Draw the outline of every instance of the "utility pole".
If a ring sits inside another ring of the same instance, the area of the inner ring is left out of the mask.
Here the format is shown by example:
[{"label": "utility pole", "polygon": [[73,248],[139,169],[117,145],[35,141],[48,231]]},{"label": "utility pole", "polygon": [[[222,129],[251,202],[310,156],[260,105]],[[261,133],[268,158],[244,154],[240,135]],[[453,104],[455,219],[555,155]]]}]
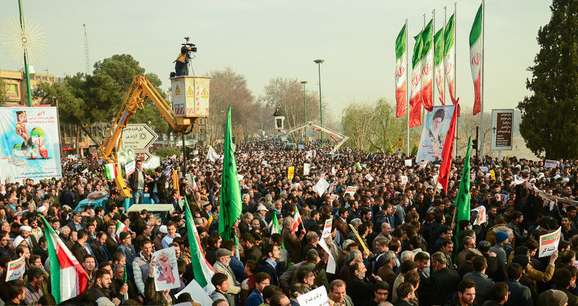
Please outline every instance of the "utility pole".
[{"label": "utility pole", "polygon": [[[318,72],[319,92],[319,100],[320,120],[320,125],[323,129],[323,114],[322,101],[321,82],[321,64],[325,61],[322,59],[317,59],[313,61],[318,65]],[[322,133],[321,131],[320,136],[321,143],[323,143],[323,131]]]},{"label": "utility pole", "polygon": [[84,43],[85,61],[85,73],[88,75],[90,72],[90,65],[89,48],[88,37],[86,28],[86,24],[83,24]]},{"label": "utility pole", "polygon": [[[302,81],[300,82],[303,86],[303,94],[304,120],[304,124],[306,125],[307,124],[307,115],[306,96],[306,87],[307,81]],[[305,126],[304,133],[303,142],[305,145],[305,141],[307,137],[307,126],[306,126]]]},{"label": "utility pole", "polygon": [[23,7],[21,1],[22,0],[18,0],[19,14],[19,18],[21,30],[21,41],[23,49],[24,55],[24,74],[26,83],[27,101],[27,106],[32,107],[32,94],[30,80],[28,61],[27,48],[27,39],[25,29],[25,25],[23,11]]}]

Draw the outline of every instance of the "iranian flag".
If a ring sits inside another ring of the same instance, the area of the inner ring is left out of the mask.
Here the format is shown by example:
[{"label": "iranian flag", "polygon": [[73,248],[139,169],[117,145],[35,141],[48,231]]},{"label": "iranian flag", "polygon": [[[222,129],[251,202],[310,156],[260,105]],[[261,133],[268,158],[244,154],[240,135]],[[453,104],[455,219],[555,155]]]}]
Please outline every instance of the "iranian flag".
[{"label": "iranian flag", "polygon": [[482,67],[483,35],[483,6],[480,5],[470,32],[469,38],[470,48],[470,62],[472,77],[474,85],[474,90],[475,96],[473,110],[473,114],[475,115],[481,112],[481,99]]},{"label": "iranian flag", "polygon": [[434,64],[433,29],[433,20],[430,21],[422,32],[422,40],[421,65],[421,97],[424,108],[428,111],[432,111],[433,107],[433,68]]},{"label": "iranian flag", "polygon": [[295,207],[295,211],[293,217],[293,222],[290,229],[291,233],[295,233],[298,230],[299,226],[303,223],[302,218],[297,207]]},{"label": "iranian flag", "polygon": [[455,88],[455,65],[454,61],[455,57],[455,35],[456,31],[455,24],[455,18],[453,14],[451,15],[445,27],[444,32],[444,53],[444,63],[445,81],[447,85],[449,92],[450,98],[453,104],[456,105]]},{"label": "iranian flag", "polygon": [[117,220],[117,222],[115,226],[115,233],[117,238],[120,238],[120,234],[123,232],[129,232],[129,230],[127,226],[122,222]]},{"label": "iranian flag", "polygon": [[115,178],[117,174],[117,172],[116,167],[114,163],[107,163],[109,164],[105,164],[104,168],[105,172],[105,176],[107,180],[111,180]]},{"label": "iranian flag", "polygon": [[406,111],[407,95],[407,84],[406,80],[407,68],[407,57],[406,34],[407,28],[405,24],[398,35],[396,39],[395,54],[396,52],[396,66],[395,70],[396,90],[396,117],[400,117],[404,115]]},{"label": "iranian flag", "polygon": [[47,238],[51,286],[51,292],[57,304],[75,297],[83,293],[88,288],[88,276],[84,269],[44,217],[41,217],[44,225],[44,236]]},{"label": "iranian flag", "polygon": [[414,37],[415,41],[412,58],[412,71],[410,81],[411,86],[410,107],[409,125],[411,129],[412,128],[421,125],[421,103],[422,103],[420,94],[421,88],[421,64],[422,36],[420,32],[418,35]]},{"label": "iranian flag", "polygon": [[276,210],[274,210],[272,220],[270,225],[271,231],[270,229],[271,235],[276,234],[281,234],[282,230],[282,229],[278,221],[277,213]]},{"label": "iranian flag", "polygon": [[434,36],[434,56],[435,82],[439,100],[442,105],[445,105],[444,67],[443,63],[444,41],[444,30],[442,27]]},{"label": "iranian flag", "polygon": [[208,305],[212,304],[209,294],[215,290],[215,289],[211,282],[211,279],[214,274],[213,268],[206,259],[199,235],[194,222],[186,197],[185,198],[185,214],[187,235],[191,257],[191,264],[193,271],[194,279],[181,291],[175,297],[183,293],[189,293],[194,300],[201,303],[203,305]]}]

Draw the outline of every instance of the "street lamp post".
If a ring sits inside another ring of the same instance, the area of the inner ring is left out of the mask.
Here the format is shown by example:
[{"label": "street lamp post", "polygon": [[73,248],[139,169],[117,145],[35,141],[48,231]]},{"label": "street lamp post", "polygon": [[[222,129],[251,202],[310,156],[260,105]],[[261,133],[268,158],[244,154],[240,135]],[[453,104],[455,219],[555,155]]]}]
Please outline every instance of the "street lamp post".
[{"label": "street lamp post", "polygon": [[[323,129],[323,116],[322,101],[321,82],[321,64],[325,61],[322,59],[317,59],[313,61],[318,65],[318,68],[319,94],[319,98],[320,118],[320,125]],[[323,141],[323,132],[319,133],[321,134],[320,136],[321,144]]]},{"label": "street lamp post", "polygon": [[25,29],[25,25],[23,11],[23,7],[21,1],[22,0],[18,0],[19,14],[19,18],[21,29],[21,42],[23,47],[24,55],[24,75],[26,83],[27,101],[27,106],[32,106],[32,94],[31,89],[29,69],[28,65],[27,46],[27,39]]},{"label": "street lamp post", "polygon": [[[304,116],[304,123],[307,124],[307,116],[306,97],[306,87],[307,81],[303,81],[299,82],[303,85],[303,98]],[[307,136],[307,127],[306,126],[304,130],[304,134],[303,141],[305,145],[305,140]]]}]

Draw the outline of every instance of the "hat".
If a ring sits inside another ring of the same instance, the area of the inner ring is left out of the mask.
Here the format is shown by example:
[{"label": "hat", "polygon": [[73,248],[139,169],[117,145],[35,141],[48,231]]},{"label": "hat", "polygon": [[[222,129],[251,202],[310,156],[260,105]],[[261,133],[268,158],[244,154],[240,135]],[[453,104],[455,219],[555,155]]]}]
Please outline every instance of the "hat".
[{"label": "hat", "polygon": [[13,241],[13,247],[16,248],[25,240],[22,236],[17,236]]},{"label": "hat", "polygon": [[261,204],[257,207],[257,211],[268,211],[268,209],[262,204]]},{"label": "hat", "polygon": [[223,248],[219,248],[216,252],[216,257],[219,258],[225,256],[232,256],[232,252],[230,250]]},{"label": "hat", "polygon": [[500,243],[508,239],[508,233],[501,231],[500,231],[496,233],[496,242],[499,243]]},{"label": "hat", "polygon": [[32,230],[33,229],[29,226],[24,225],[20,226],[19,230],[22,232],[23,231],[27,231],[31,232]]},{"label": "hat", "polygon": [[168,232],[167,226],[165,225],[161,225],[159,228],[159,232],[165,234],[169,233]]},{"label": "hat", "polygon": [[438,109],[435,113],[433,117],[434,121],[437,118],[441,118],[442,122],[444,119],[445,113],[443,109]]},{"label": "hat", "polygon": [[343,242],[343,250],[345,250],[351,246],[357,246],[357,244],[354,240],[348,239]]},{"label": "hat", "polygon": [[127,232],[121,232],[119,235],[119,237],[121,241],[126,239],[130,234]]},{"label": "hat", "polygon": [[545,291],[539,295],[538,301],[537,305],[561,306],[563,306],[567,304],[568,300],[568,296],[563,291],[552,289]]},{"label": "hat", "polygon": [[319,254],[317,250],[312,248],[313,249],[309,249],[306,253],[305,259],[310,261],[315,260],[319,257]]}]

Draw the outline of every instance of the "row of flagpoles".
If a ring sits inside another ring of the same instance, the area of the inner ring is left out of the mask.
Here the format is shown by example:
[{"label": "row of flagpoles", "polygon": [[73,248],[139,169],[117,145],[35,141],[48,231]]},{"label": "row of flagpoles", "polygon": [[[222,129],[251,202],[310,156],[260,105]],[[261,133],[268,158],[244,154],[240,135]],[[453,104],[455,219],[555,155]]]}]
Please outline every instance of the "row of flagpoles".
[{"label": "row of flagpoles", "polygon": [[[396,117],[400,118],[407,114],[407,155],[410,151],[409,145],[410,141],[409,133],[410,129],[422,125],[422,107],[428,112],[432,110],[435,103],[436,91],[439,104],[444,105],[450,100],[454,105],[458,104],[456,89],[456,64],[457,60],[456,45],[456,16],[457,10],[454,2],[454,13],[444,23],[442,27],[436,31],[435,26],[435,9],[430,20],[426,25],[424,14],[424,25],[422,29],[414,38],[414,44],[411,59],[411,74],[410,76],[409,38],[408,23],[407,18],[397,37],[395,45],[396,65],[395,70],[396,96]],[[485,0],[482,1],[472,25],[469,36],[470,54],[470,65],[474,87],[474,94],[473,115],[480,114],[480,126],[483,126],[483,89],[484,37],[484,22]],[[449,96],[445,93],[448,88]]]}]

